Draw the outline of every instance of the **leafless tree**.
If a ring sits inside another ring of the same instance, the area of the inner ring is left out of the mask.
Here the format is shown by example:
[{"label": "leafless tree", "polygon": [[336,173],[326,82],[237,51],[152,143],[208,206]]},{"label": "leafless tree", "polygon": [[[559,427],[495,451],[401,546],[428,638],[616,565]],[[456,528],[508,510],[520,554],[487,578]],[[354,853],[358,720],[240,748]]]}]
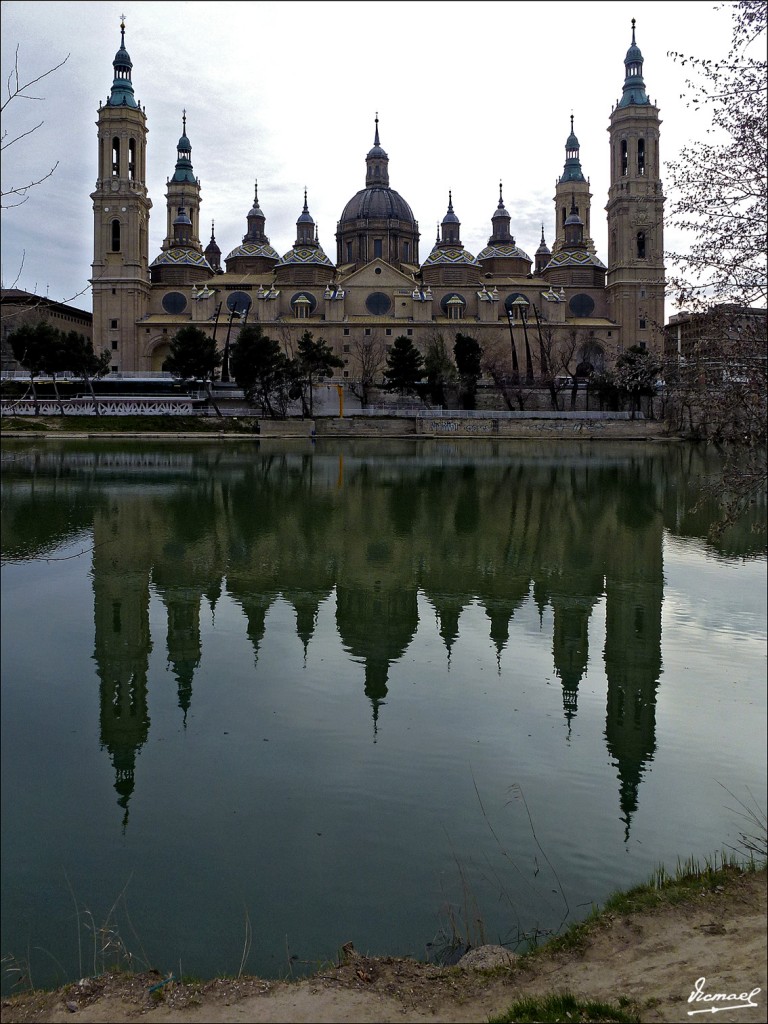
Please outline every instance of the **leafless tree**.
[{"label": "leafless tree", "polygon": [[726,456],[720,494],[725,496],[722,526],[732,520],[742,507],[765,493],[767,480],[765,450],[767,436],[768,384],[766,372],[764,319],[749,316],[758,307],[764,310],[767,294],[765,227],[768,216],[768,115],[766,43],[768,7],[763,0],[741,0],[724,8],[732,17],[732,43],[727,57],[719,62],[673,52],[673,59],[692,70],[688,84],[689,108],[711,113],[712,141],[694,142],[682,151],[680,159],[668,165],[668,176],[677,197],[671,204],[671,224],[687,232],[692,241],[690,252],[669,254],[678,269],[671,281],[677,305],[707,320],[704,343],[667,369],[665,378],[672,391],[667,400],[667,416],[704,439],[723,446]]},{"label": "leafless tree", "polygon": [[362,407],[367,407],[369,400],[369,393],[375,382],[376,378],[382,374],[386,363],[386,344],[378,329],[374,328],[371,334],[355,340],[353,347],[355,358],[355,375],[351,378],[349,386],[351,392],[361,403]]},{"label": "leafless tree", "polygon": [[[25,82],[19,70],[19,46],[17,45],[15,53],[14,66],[6,81],[6,94],[0,107],[0,113],[6,123],[8,109],[10,104],[20,101],[42,102],[44,97],[31,94],[29,90],[62,67],[68,60],[69,54],[56,65]],[[5,209],[22,205],[29,197],[29,191],[52,176],[58,165],[58,159],[46,174],[22,185],[15,185],[3,190],[0,194],[0,206]],[[34,134],[44,125],[44,119],[37,123],[14,132],[4,126],[0,148],[3,153],[13,145]]]},{"label": "leafless tree", "polygon": [[511,362],[511,352],[508,340],[504,340],[500,337],[495,341],[487,342],[483,351],[482,366],[483,372],[490,377],[502,398],[508,410],[512,411],[516,410],[523,411],[530,402],[536,391],[521,381],[519,372],[515,372],[514,368]]}]

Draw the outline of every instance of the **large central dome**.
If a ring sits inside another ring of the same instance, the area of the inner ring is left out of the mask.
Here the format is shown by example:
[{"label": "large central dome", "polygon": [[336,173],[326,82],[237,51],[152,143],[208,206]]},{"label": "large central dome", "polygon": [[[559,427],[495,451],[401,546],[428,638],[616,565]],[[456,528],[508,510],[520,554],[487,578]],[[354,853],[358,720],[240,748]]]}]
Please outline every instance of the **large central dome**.
[{"label": "large central dome", "polygon": [[337,264],[351,271],[364,264],[379,258],[396,266],[405,265],[418,266],[418,226],[410,206],[389,184],[388,155],[380,145],[377,115],[374,144],[366,157],[366,185],[346,205],[337,226]]},{"label": "large central dome", "polygon": [[339,225],[340,231],[346,222],[360,219],[379,218],[389,219],[394,218],[415,226],[416,224],[412,211],[408,203],[393,188],[376,186],[360,190],[345,206]]}]

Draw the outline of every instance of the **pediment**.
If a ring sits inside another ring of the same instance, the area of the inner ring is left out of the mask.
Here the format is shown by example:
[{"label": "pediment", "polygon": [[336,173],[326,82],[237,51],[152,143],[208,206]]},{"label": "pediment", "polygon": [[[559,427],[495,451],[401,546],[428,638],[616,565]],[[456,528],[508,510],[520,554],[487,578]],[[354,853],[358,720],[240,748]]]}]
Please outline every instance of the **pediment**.
[{"label": "pediment", "polygon": [[360,287],[369,290],[387,290],[395,288],[406,288],[410,291],[414,286],[414,279],[410,274],[406,274],[381,259],[377,258],[345,277],[341,277],[338,281],[339,286],[345,289]]}]

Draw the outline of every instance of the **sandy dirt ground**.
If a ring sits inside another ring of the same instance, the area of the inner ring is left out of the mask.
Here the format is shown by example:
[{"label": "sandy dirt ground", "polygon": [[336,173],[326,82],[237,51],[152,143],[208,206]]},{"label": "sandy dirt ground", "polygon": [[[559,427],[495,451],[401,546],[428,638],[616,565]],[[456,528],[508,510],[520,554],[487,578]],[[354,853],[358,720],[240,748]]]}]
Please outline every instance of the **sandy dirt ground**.
[{"label": "sandy dirt ground", "polygon": [[[140,1020],[156,1022],[289,1022],[293,1024],[304,1022],[380,1022],[484,1022],[523,996],[568,991],[585,998],[616,1002],[623,996],[633,1001],[643,1023],[717,1020],[718,1024],[767,1021],[766,981],[766,871],[754,873],[734,876],[715,892],[702,888],[683,904],[625,916],[604,915],[582,950],[557,953],[546,949],[518,963],[498,946],[472,951],[457,967],[443,968],[392,958],[366,958],[351,948],[339,964],[311,978],[294,982],[278,982],[249,978],[218,980],[198,985],[166,984],[149,991],[164,980],[158,975],[117,975],[84,980],[54,992],[25,994],[3,1001],[0,1018],[4,1023],[77,1021],[121,1023]],[[724,998],[714,1001],[702,997],[720,994]]]}]

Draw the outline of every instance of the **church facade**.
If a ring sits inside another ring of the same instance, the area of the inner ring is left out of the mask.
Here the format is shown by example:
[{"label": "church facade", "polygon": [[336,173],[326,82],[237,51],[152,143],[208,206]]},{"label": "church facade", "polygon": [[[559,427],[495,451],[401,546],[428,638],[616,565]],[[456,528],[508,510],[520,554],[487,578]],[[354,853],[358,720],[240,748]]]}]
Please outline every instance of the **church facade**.
[{"label": "church facade", "polygon": [[571,116],[563,172],[557,180],[551,249],[546,243],[544,226],[533,258],[517,245],[500,185],[487,244],[477,255],[465,250],[451,194],[435,242],[425,257],[417,219],[407,201],[389,185],[389,157],[381,143],[377,116],[372,147],[365,157],[365,180],[340,213],[332,255],[323,250],[305,193],[292,248],[281,256],[270,243],[256,187],[241,240],[223,257],[213,232],[204,246],[200,226],[201,185],[194,173],[185,117],[167,190],[165,235],[158,253],[149,253],[149,221],[152,202],[146,187],[147,116],[135,99],[123,23],[110,95],[98,112],[98,176],[94,192],[93,347],[112,351],[112,371],[160,371],[176,331],[191,324],[215,334],[220,349],[235,342],[241,325],[257,322],[289,351],[306,330],[323,337],[345,364],[338,376],[355,380],[374,358],[383,371],[386,352],[400,334],[410,338],[422,353],[440,336],[450,353],[457,331],[477,339],[489,364],[513,373],[512,350],[516,348],[523,369],[523,333],[537,363],[536,372],[583,372],[608,366],[618,353],[634,344],[661,353],[664,321],[663,195],[660,177],[659,111],[646,94],[633,20],[622,96],[610,115],[610,186],[607,200],[608,266],[597,257],[591,236],[592,198]]}]

